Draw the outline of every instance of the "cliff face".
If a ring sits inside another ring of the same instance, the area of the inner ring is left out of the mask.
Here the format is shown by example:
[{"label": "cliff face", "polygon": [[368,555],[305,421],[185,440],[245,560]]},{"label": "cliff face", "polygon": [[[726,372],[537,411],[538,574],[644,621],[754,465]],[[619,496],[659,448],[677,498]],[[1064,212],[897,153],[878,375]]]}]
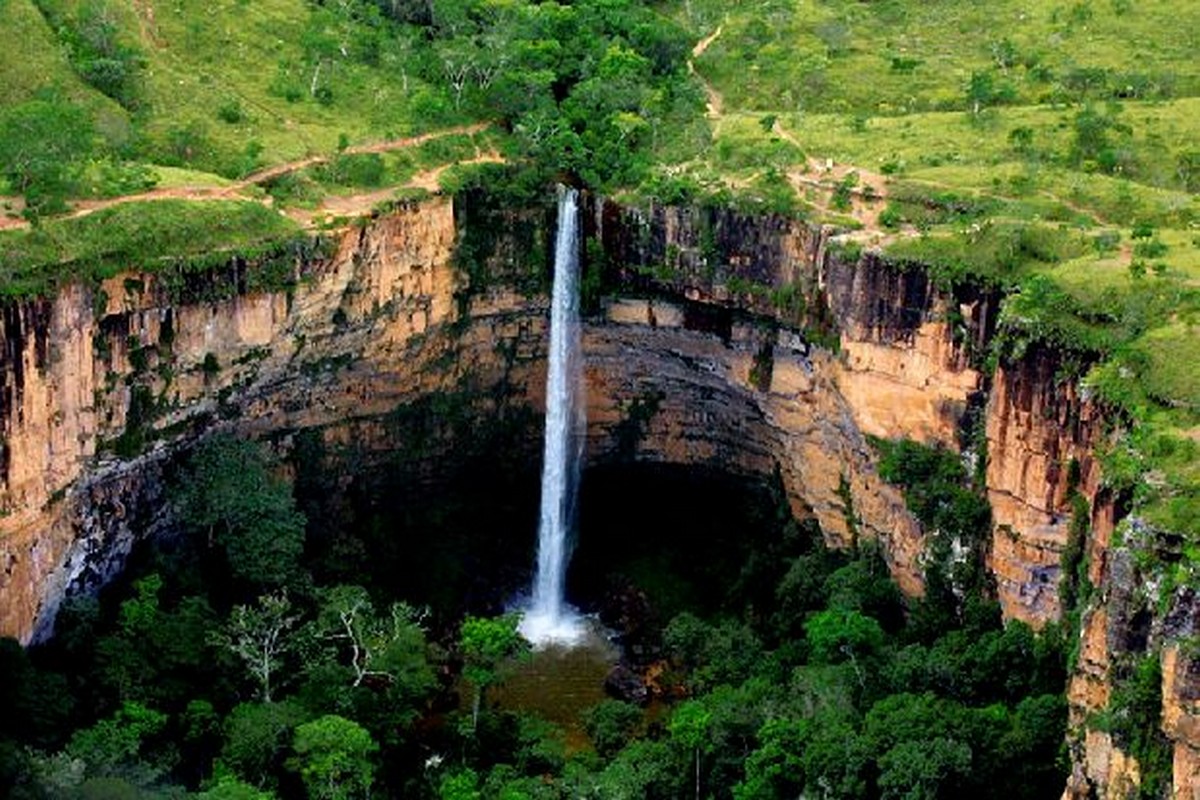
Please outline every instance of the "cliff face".
[{"label": "cliff face", "polygon": [[[73,286],[51,299],[9,304],[5,310],[2,426],[5,444],[0,484],[0,543],[5,569],[0,586],[0,630],[26,640],[46,632],[64,592],[97,586],[116,570],[136,538],[165,524],[161,470],[173,454],[212,429],[230,429],[287,442],[287,431],[318,429],[329,442],[353,441],[378,450],[396,446],[378,420],[412,399],[471,383],[482,397],[510,397],[536,408],[541,404],[545,303],[541,293],[513,291],[521,282],[517,244],[500,235],[487,264],[504,279],[468,288],[466,276],[452,265],[457,230],[450,201],[440,200],[394,213],[343,235],[330,258],[296,262],[293,285],[278,292],[228,291],[243,284],[236,262],[219,274],[191,278],[184,291],[153,275],[126,273],[97,288]],[[745,217],[727,217],[715,225],[730,271],[676,292],[677,301],[619,300],[587,328],[591,459],[627,458],[712,465],[748,474],[780,473],[795,511],[818,517],[834,544],[848,544],[858,536],[880,539],[905,591],[921,591],[922,533],[895,490],[878,480],[860,428],[862,413],[839,392],[848,370],[828,352],[810,348],[757,293],[721,301],[719,285],[750,270],[759,284],[799,285],[819,299],[823,279],[813,267],[824,240],[805,227],[782,221],[761,230]],[[690,257],[703,238],[673,210],[639,240]],[[849,276],[829,283],[844,309],[876,301]],[[616,239],[605,238],[612,262],[626,268],[637,260]],[[911,336],[897,350],[897,360],[931,358]],[[831,328],[829,312],[815,305],[792,316]],[[627,220],[602,235],[629,236],[641,227]],[[614,206],[602,206],[596,218],[614,217]],[[626,278],[636,291],[641,277]]]},{"label": "cliff face", "polygon": [[1059,597],[1060,561],[1068,540],[1073,515],[1068,494],[1077,489],[1092,508],[1100,487],[1100,473],[1094,454],[1103,437],[1103,412],[1079,396],[1075,381],[1059,379],[1060,357],[1039,348],[1017,364],[998,368],[988,406],[986,430],[988,451],[987,484],[995,525],[990,561],[1006,615],[1038,625],[1061,617]]},{"label": "cliff face", "polygon": [[860,259],[830,258],[826,263],[825,280],[834,317],[841,332],[842,357],[838,383],[864,433],[886,438],[907,437],[927,444],[944,443],[952,446],[957,442],[964,416],[983,388],[983,376],[972,366],[969,354],[972,348],[982,349],[999,299],[991,296],[956,295],[936,289],[923,270],[888,267],[869,254]]},{"label": "cliff face", "polygon": [[665,301],[625,300],[608,307],[606,324],[589,325],[583,342],[587,360],[589,451],[595,459],[630,458],[643,461],[702,464],[741,474],[768,476],[777,468],[795,514],[816,517],[833,546],[848,547],[859,538],[879,540],[901,588],[912,595],[921,593],[922,532],[908,513],[899,492],[879,479],[872,465],[872,454],[836,384],[836,363],[829,353],[809,348],[797,335],[748,324],[731,324],[726,339],[689,331],[687,309]]},{"label": "cliff face", "polygon": [[[182,301],[153,275],[124,274],[95,289],[71,287],[50,300],[11,304],[5,308],[2,426],[5,456],[0,474],[0,549],[5,569],[0,581],[0,631],[26,640],[46,628],[67,585],[84,588],[107,579],[137,537],[153,531],[163,508],[159,470],[173,449],[216,427],[256,432],[326,423],[388,410],[401,401],[453,383],[457,362],[444,369],[421,369],[440,354],[437,342],[423,343],[421,333],[450,319],[457,276],[449,264],[455,231],[450,203],[442,201],[402,212],[346,235],[333,259],[295,266],[299,281],[291,292],[233,294],[223,299]],[[480,326],[503,325],[503,315],[484,306]],[[198,286],[191,288],[199,297],[229,293]],[[223,274],[209,276],[214,285],[231,279]]]},{"label": "cliff face", "polygon": [[[1164,609],[1153,599],[1153,577],[1144,573],[1132,551],[1125,544],[1105,550],[1093,599],[1084,613],[1077,666],[1067,688],[1070,713],[1068,743],[1072,758],[1072,770],[1063,799],[1151,797],[1146,793],[1151,771],[1159,775],[1158,793],[1176,798],[1193,798],[1200,789],[1200,662],[1192,644],[1200,630],[1200,605],[1193,589],[1176,589]],[[1149,532],[1135,522],[1123,532],[1130,538],[1140,538]],[[1169,560],[1180,554],[1164,550],[1157,554]],[[1148,705],[1152,697],[1162,697],[1158,709]]]},{"label": "cliff face", "polygon": [[[653,297],[686,298],[685,321],[729,338],[739,330],[735,320],[750,318],[761,328],[756,345],[742,332],[743,350],[757,350],[758,364],[747,354],[746,382],[759,384],[768,397],[791,394],[790,403],[777,399],[760,402],[758,407],[777,421],[776,430],[809,432],[808,446],[794,448],[783,464],[796,464],[810,491],[810,503],[835,544],[845,544],[861,532],[884,540],[898,580],[909,593],[920,593],[924,537],[892,492],[879,486],[863,437],[906,438],[957,448],[966,442],[984,396],[985,379],[971,364],[971,351],[981,352],[993,326],[998,296],[965,290],[957,294],[936,288],[922,269],[904,269],[840,247],[829,232],[779,217],[754,218],[725,209],[627,208],[605,204],[593,210],[593,228],[606,256],[612,283]],[[799,342],[809,369],[801,375],[782,357],[792,340]],[[662,325],[661,298],[637,315]],[[803,400],[809,394],[822,397],[819,408]],[[844,431],[840,441],[817,429]],[[853,513],[845,514],[847,484]],[[843,445],[852,430],[854,447]]]},{"label": "cliff face", "polygon": [[[991,334],[999,297],[985,292],[939,290],[920,269],[905,269],[842,249],[824,232],[790,220],[709,209],[635,209],[590,200],[585,212],[588,258],[612,299],[585,327],[589,459],[598,463],[622,459],[708,465],[747,475],[779,474],[795,513],[817,517],[834,545],[878,538],[903,590],[920,594],[925,536],[896,491],[877,478],[866,436],[906,437],[963,449],[968,458],[987,456],[986,481],[996,520],[989,557],[1005,615],[1039,624],[1060,617],[1060,562],[1070,538],[1074,491],[1091,508],[1086,574],[1098,589],[1088,612],[1071,696],[1076,771],[1071,792],[1100,787],[1114,797],[1139,780],[1136,760],[1106,733],[1085,730],[1088,716],[1106,707],[1124,656],[1170,639],[1169,631],[1127,637],[1136,609],[1116,619],[1120,590],[1135,578],[1112,565],[1113,502],[1103,494],[1093,453],[1103,434],[1097,410],[1058,377],[1055,354],[1035,351],[987,379],[971,365]],[[468,387],[482,415],[508,402],[538,411],[543,403],[548,227],[546,216],[484,218],[439,199],[393,212],[341,235],[328,258],[297,258],[289,288],[269,293],[245,290],[245,264],[189,279],[183,290],[152,275],[128,273],[97,287],[70,286],[51,299],[7,303],[0,332],[0,632],[28,640],[46,632],[63,595],[99,585],[116,571],[135,540],[169,524],[161,472],[175,454],[215,428],[268,437],[286,450],[295,431],[315,431],[324,442],[385,451],[403,444],[383,421],[389,413],[424,396]],[[1194,785],[1200,761],[1195,660],[1169,646],[1163,664],[1164,728],[1174,743],[1177,792]],[[463,238],[490,226],[485,246],[464,267]]]}]

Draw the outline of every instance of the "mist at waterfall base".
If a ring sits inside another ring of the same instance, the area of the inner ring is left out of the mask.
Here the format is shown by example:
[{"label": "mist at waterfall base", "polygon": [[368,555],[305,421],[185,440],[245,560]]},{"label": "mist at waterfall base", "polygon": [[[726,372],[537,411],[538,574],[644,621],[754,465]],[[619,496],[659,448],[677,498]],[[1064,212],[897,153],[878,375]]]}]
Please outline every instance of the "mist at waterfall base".
[{"label": "mist at waterfall base", "polygon": [[546,418],[536,570],[530,599],[524,608],[519,630],[535,646],[578,644],[586,635],[589,627],[579,613],[565,602],[565,577],[577,515],[576,502],[585,425],[584,406],[579,397],[582,381],[578,287],[579,269],[578,192],[562,186],[559,190],[546,399]]}]

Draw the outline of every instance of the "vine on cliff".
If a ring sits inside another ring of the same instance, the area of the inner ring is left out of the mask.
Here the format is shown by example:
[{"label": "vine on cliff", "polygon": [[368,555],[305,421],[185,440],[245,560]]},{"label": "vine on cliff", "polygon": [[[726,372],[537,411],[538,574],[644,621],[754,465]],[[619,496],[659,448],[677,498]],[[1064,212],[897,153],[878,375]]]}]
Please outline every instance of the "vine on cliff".
[{"label": "vine on cliff", "polygon": [[884,479],[902,488],[906,505],[924,526],[927,535],[926,554],[926,608],[947,620],[962,619],[972,600],[992,597],[990,577],[984,563],[991,527],[991,507],[979,488],[972,487],[969,475],[960,457],[944,449],[931,447],[909,440],[891,441],[872,438],[872,443],[880,452],[879,473]]}]

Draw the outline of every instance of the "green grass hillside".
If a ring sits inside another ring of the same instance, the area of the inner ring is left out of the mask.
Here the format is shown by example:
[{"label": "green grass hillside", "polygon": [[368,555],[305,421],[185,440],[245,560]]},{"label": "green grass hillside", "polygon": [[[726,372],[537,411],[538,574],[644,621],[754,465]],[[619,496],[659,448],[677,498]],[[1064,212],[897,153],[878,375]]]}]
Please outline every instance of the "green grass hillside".
[{"label": "green grass hillside", "polygon": [[88,99],[100,103],[105,89],[118,100],[137,135],[135,154],[154,163],[187,163],[216,172],[235,173],[244,168],[247,148],[253,141],[260,165],[333,150],[343,134],[352,141],[398,137],[452,121],[453,115],[434,98],[415,70],[404,71],[406,38],[380,35],[358,5],[340,15],[303,0],[265,0],[261,2],[125,2],[92,0],[7,0],[1,11],[27,32],[4,57],[5,104],[19,101],[51,86],[69,87],[73,95],[104,70],[88,68],[95,50],[125,66],[122,79],[92,80]]},{"label": "green grass hillside", "polygon": [[[926,263],[941,282],[987,281],[1008,291],[992,365],[1040,341],[1074,353],[1075,371],[1064,375],[1113,408],[1113,437],[1104,454],[1106,480],[1130,492],[1138,516],[1156,526],[1186,535],[1185,553],[1200,556],[1200,266],[1200,67],[1193,50],[1200,34],[1200,5],[1169,2],[906,3],[829,0],[800,4],[775,0],[744,6],[704,0],[665,3],[662,9],[690,30],[694,41],[709,40],[693,63],[708,87],[714,147],[680,155],[656,186],[687,194],[729,187],[758,192],[766,181],[793,197],[797,213],[841,225],[854,246],[876,247],[897,258]],[[1166,587],[1197,580],[1194,557],[1163,567]]]},{"label": "green grass hillside", "polygon": [[731,105],[745,110],[824,112],[886,115],[965,108],[964,90],[973,74],[987,75],[999,100],[1012,105],[1072,100],[1081,89],[1098,97],[1115,94],[1126,98],[1155,99],[1195,95],[1200,88],[1200,66],[1193,55],[1200,8],[1171,0],[1076,2],[971,2],[967,0],[921,3],[887,0],[869,3],[835,0],[798,4],[784,0],[770,0],[750,6],[706,0],[687,0],[670,8],[695,31],[707,33],[720,25],[724,32],[697,63]]}]

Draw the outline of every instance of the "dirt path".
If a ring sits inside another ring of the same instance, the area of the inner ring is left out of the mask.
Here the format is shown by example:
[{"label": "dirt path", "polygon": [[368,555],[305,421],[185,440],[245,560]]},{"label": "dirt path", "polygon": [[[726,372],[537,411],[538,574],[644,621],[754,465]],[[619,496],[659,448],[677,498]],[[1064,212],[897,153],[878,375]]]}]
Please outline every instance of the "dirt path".
[{"label": "dirt path", "polygon": [[691,54],[693,58],[698,58],[707,50],[709,46],[719,38],[723,31],[723,24],[719,24],[712,34],[700,40],[693,48]]},{"label": "dirt path", "polygon": [[690,57],[687,62],[688,74],[697,76],[701,83],[706,96],[706,112],[708,117],[715,118],[721,115],[724,103],[722,95],[701,75],[697,72],[694,66],[694,60],[702,56],[709,46],[719,38],[723,31],[723,25],[718,25],[714,32],[701,40],[693,47]]},{"label": "dirt path", "polygon": [[134,0],[133,5],[138,21],[142,39],[148,42],[156,48],[162,49],[165,45],[161,37],[155,18],[155,11],[151,0]]},{"label": "dirt path", "polygon": [[[417,146],[438,138],[454,135],[468,135],[478,133],[490,127],[488,123],[478,123],[472,125],[456,127],[410,137],[348,147],[343,152],[347,154],[359,154],[382,153]],[[241,190],[263,183],[286,174],[327,162],[333,157],[322,155],[285,163],[256,172],[232,185],[233,189]]]},{"label": "dirt path", "polygon": [[[153,189],[140,193],[110,198],[75,201],[72,211],[58,218],[72,218],[84,216],[108,208],[130,203],[174,199],[194,201],[231,200],[239,199],[267,202],[246,194],[248,189],[284,175],[330,161],[333,156],[319,155],[284,163],[261,170],[227,186],[187,186]],[[417,146],[435,139],[453,135],[468,135],[478,133],[490,127],[488,123],[477,123],[414,136],[354,146],[345,149],[343,153],[352,154],[383,153]],[[0,218],[0,230],[29,228],[30,224],[27,220],[6,216]],[[16,209],[22,205],[14,198],[6,198]],[[473,163],[476,158],[462,163]],[[436,189],[436,176],[432,182]],[[395,186],[387,191],[395,191]]]},{"label": "dirt path", "polygon": [[393,186],[369,192],[351,195],[325,197],[315,209],[285,209],[286,215],[308,229],[319,224],[327,224],[339,217],[358,217],[368,214],[378,205],[394,198],[400,189],[415,188],[437,191],[439,187],[439,179],[445,171],[453,166],[483,163],[503,163],[502,157],[496,150],[479,153],[473,158],[450,164],[441,165],[418,173],[402,186]]},{"label": "dirt path", "polygon": [[[792,184],[800,191],[813,190],[819,194],[821,199],[817,204],[824,212],[845,214],[854,218],[868,231],[877,231],[879,227],[879,217],[886,203],[888,193],[886,176],[848,164],[838,164],[829,159],[823,160],[806,157],[804,163],[789,169],[787,175]],[[832,208],[833,197],[840,184],[851,174],[855,175],[854,185],[846,187],[851,209],[841,211]],[[773,133],[802,152],[806,150],[801,142],[776,119],[772,128]]]}]

